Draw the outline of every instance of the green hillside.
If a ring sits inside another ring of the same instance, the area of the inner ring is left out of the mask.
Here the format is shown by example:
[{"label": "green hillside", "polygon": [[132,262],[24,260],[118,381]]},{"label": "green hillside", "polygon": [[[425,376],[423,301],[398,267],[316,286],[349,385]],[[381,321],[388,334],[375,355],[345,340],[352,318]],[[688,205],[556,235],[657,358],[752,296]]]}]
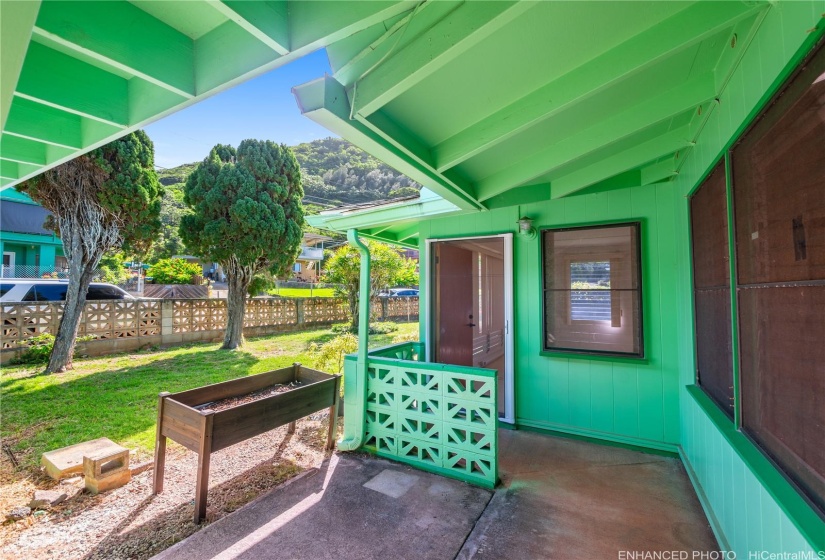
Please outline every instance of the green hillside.
[{"label": "green hillside", "polygon": [[[305,193],[304,203],[307,214],[317,213],[325,208],[416,195],[421,186],[345,140],[329,137],[292,147],[302,171],[303,188]],[[154,244],[147,261],[187,253],[177,231],[181,216],[187,211],[183,198],[183,184],[199,162],[194,162],[167,169],[158,169],[158,176],[165,189],[161,212],[162,230],[158,240]]]}]

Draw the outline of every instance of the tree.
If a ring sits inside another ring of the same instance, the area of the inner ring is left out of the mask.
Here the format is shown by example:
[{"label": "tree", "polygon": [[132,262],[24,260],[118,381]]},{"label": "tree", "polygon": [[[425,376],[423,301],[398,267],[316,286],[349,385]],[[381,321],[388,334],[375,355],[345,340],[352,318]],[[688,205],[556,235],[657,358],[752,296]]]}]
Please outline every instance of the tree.
[{"label": "tree", "polygon": [[184,201],[194,212],[181,218],[180,232],[184,243],[195,255],[220,264],[228,277],[228,319],[223,345],[223,349],[235,349],[243,344],[243,323],[247,290],[255,275],[266,270],[277,276],[286,273],[300,253],[304,215],[301,199],[303,195],[300,169],[291,148],[268,141],[243,140],[237,149],[226,145],[216,145],[209,154],[188,177],[184,192]]},{"label": "tree", "polygon": [[88,287],[104,253],[117,247],[139,255],[145,252],[159,228],[160,202],[163,192],[154,169],[154,149],[151,141],[143,131],[137,131],[45,172],[17,187],[52,213],[46,225],[61,237],[69,267],[69,279],[64,309],[46,372],[60,372],[70,368],[79,320],[85,304]]},{"label": "tree", "polygon": [[[356,331],[359,319],[358,302],[360,287],[360,253],[356,248],[350,245],[344,245],[335,250],[329,258],[326,264],[326,273],[322,281],[337,284],[335,289],[336,294],[346,298],[352,319],[351,328]],[[415,266],[414,262],[401,256],[397,250],[385,244],[377,242],[366,242],[370,251],[371,261],[369,294],[370,300],[381,290],[395,285],[400,277],[404,276],[410,268]]]}]

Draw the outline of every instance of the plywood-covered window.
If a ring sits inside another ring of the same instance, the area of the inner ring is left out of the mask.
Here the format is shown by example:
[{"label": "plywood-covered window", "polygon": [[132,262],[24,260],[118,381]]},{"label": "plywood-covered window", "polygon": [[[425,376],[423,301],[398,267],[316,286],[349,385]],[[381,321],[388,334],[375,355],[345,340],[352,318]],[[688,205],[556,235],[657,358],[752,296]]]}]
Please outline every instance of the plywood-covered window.
[{"label": "plywood-covered window", "polygon": [[820,47],[805,63],[732,151],[732,182],[734,199],[741,384],[741,410],[744,430],[758,443],[820,509],[825,511],[825,48]]},{"label": "plywood-covered window", "polygon": [[639,248],[639,223],[629,223],[604,226],[542,230],[542,268],[544,321],[543,330],[543,350],[548,351],[617,355],[643,357],[643,346],[641,304],[641,282]]},{"label": "plywood-covered window", "polygon": [[724,163],[720,163],[690,199],[691,238],[692,244],[694,289],[697,382],[714,401],[730,416],[734,415],[733,368],[732,357],[730,273],[726,181]]}]

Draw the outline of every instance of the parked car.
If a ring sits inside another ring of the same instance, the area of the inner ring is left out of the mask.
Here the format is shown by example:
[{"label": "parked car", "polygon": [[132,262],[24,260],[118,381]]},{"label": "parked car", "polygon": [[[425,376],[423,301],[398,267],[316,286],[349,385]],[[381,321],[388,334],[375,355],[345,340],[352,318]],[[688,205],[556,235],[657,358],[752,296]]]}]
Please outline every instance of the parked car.
[{"label": "parked car", "polygon": [[[7,279],[0,279],[0,302],[42,302],[65,301],[68,284],[67,280],[8,279]],[[91,283],[87,292],[87,300],[132,300],[136,298],[121,288],[111,284],[101,283]]]},{"label": "parked car", "polygon": [[378,293],[378,297],[419,297],[419,290],[411,288],[395,288]]}]

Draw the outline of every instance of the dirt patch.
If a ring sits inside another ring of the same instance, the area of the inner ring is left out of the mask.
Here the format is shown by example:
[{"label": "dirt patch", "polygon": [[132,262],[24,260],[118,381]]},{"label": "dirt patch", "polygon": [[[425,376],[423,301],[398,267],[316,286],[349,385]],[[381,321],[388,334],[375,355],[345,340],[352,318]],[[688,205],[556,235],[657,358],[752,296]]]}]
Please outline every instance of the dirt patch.
[{"label": "dirt patch", "polygon": [[[175,444],[168,448],[164,493],[152,497],[152,469],[135,475],[127,486],[95,496],[82,491],[49,511],[36,512],[22,521],[4,523],[0,528],[0,558],[50,558],[96,560],[101,559],[146,559],[246,504],[258,496],[309,468],[320,466],[323,459],[327,413],[318,413],[298,421],[297,436],[288,434],[284,426],[212,454],[206,522],[196,525],[192,522],[197,455]],[[14,506],[28,504],[34,489],[54,488],[58,483],[37,472],[11,472],[11,462],[4,458],[2,465],[3,474],[0,489],[0,510],[3,514]]]},{"label": "dirt patch", "polygon": [[229,397],[216,401],[206,403],[192,407],[203,412],[219,412],[237,406],[249,403],[292,390],[303,385],[297,380],[288,384],[277,384],[260,389],[241,396]]}]

